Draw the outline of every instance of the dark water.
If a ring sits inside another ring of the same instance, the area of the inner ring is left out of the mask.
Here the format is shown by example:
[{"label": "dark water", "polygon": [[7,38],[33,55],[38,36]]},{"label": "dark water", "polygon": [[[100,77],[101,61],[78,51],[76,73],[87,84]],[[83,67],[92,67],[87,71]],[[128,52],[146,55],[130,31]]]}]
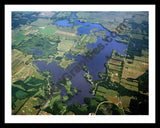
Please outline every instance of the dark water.
[{"label": "dark water", "polygon": [[[97,48],[97,45],[101,43],[104,47],[98,54],[94,55],[93,59],[88,59],[88,61],[85,60],[81,55],[77,56],[73,56],[67,55],[68,58],[75,58],[76,62],[76,63],[71,64],[65,71],[60,67],[57,64],[57,62],[52,62],[47,65],[47,63],[43,61],[34,61],[35,65],[36,64],[40,71],[44,71],[47,70],[51,71],[52,75],[52,79],[55,83],[60,79],[62,79],[62,74],[63,76],[66,72],[65,77],[72,77],[71,80],[72,84],[71,86],[76,88],[81,91],[70,100],[66,103],[68,104],[77,103],[83,104],[84,102],[84,97],[93,97],[93,95],[89,93],[89,91],[91,88],[90,84],[89,84],[83,76],[84,73],[86,73],[82,70],[81,69],[77,72],[75,72],[74,68],[77,67],[81,68],[80,67],[79,63],[83,61],[86,65],[88,69],[90,74],[93,78],[93,80],[99,80],[98,73],[99,72],[105,73],[105,69],[104,65],[107,61],[107,57],[105,56],[110,56],[112,51],[112,49],[114,49],[118,52],[124,55],[123,49],[124,50],[128,47],[125,44],[116,42],[114,38],[113,41],[109,43],[103,40],[101,39],[103,38],[98,37],[96,42],[92,44],[88,44],[87,48],[92,49]],[[110,32],[102,26],[100,24],[86,23],[82,23],[76,20],[75,21],[76,25],[84,25],[78,29],[78,31],[77,35],[83,34],[87,34],[91,33],[89,31],[95,28],[97,28],[97,30],[95,32],[97,31],[104,30],[106,31],[106,35],[110,36]],[[68,23],[69,22],[64,21],[57,21],[58,23],[58,25],[63,25],[61,26],[66,27]],[[67,95],[65,89],[66,88],[62,88],[61,95]],[[73,16],[75,15],[70,15],[74,18],[77,18]],[[116,38],[120,39],[121,38],[117,36]]]}]

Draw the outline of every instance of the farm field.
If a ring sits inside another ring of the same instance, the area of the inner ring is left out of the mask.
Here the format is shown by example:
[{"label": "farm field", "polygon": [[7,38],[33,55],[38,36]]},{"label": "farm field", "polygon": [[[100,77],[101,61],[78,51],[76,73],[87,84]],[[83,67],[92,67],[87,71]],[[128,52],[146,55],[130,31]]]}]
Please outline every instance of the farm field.
[{"label": "farm field", "polygon": [[[138,56],[134,56],[134,60],[130,59],[125,59],[125,57],[119,54],[114,50],[113,50],[111,56],[106,64],[107,74],[102,74],[101,76],[105,81],[105,85],[101,86],[101,85],[102,84],[98,85],[96,93],[98,95],[104,96],[108,101],[114,102],[114,104],[115,104],[119,103],[119,107],[124,109],[125,113],[131,113],[130,104],[137,99],[138,93],[141,94],[142,94],[142,96],[148,95],[148,94],[143,92],[138,88],[140,88],[139,79],[140,81],[139,77],[143,76],[143,75],[148,69],[148,59],[143,56],[139,57]],[[108,92],[104,93],[105,89]],[[107,78],[105,77],[106,75],[107,77]]]},{"label": "farm field", "polygon": [[13,50],[12,51],[12,82],[14,82],[18,80],[25,79],[29,76],[36,76],[37,78],[41,78],[41,77],[37,71],[37,68],[33,65],[31,61],[33,60],[32,55],[28,55],[25,57],[22,52],[19,51],[15,49]]},{"label": "farm field", "polygon": [[[130,105],[129,102],[131,103],[132,100],[136,100],[137,96],[135,96],[139,93],[145,95],[147,94],[143,93],[139,90],[140,86],[138,77],[142,76],[146,71],[147,69],[148,71],[148,65],[147,58],[143,57],[144,56],[140,57],[135,56],[134,58],[135,58],[134,60],[128,59],[125,60],[124,63],[120,85],[123,87],[120,87],[128,90],[128,96],[124,93],[123,89],[121,90],[120,91],[122,102],[122,104],[127,112],[130,112],[130,108],[129,110]],[[129,62],[134,62],[132,63]]]},{"label": "farm field", "polygon": [[145,57],[139,57],[135,56],[135,59],[134,59],[132,64],[128,63],[129,62],[133,60],[128,59],[127,58],[125,64],[124,62],[124,67],[122,75],[122,78],[126,79],[129,78],[135,79],[144,73],[148,68],[148,63]]},{"label": "farm field", "polygon": [[123,65],[124,57],[119,54],[114,50],[113,51],[111,57],[107,63],[108,67],[107,65],[108,68],[107,71],[108,72],[110,77],[111,77],[111,81],[114,82],[120,83],[119,82],[121,78],[120,77],[120,76],[122,72],[123,67],[122,63]]},{"label": "farm field", "polygon": [[73,36],[78,36],[76,34],[68,32],[58,30],[57,33],[64,35]]}]

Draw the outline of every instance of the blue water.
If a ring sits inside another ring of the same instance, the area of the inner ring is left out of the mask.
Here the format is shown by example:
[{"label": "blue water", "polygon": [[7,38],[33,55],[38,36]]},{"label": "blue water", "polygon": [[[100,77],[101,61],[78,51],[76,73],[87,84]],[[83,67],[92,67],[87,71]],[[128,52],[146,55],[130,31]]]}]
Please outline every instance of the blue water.
[{"label": "blue water", "polygon": [[[84,97],[93,97],[93,95],[89,93],[89,91],[91,88],[90,84],[89,84],[83,76],[84,73],[86,73],[82,70],[76,73],[73,69],[78,66],[80,69],[80,67],[79,63],[83,61],[86,65],[88,69],[90,74],[93,78],[93,80],[99,80],[98,73],[99,72],[105,73],[105,69],[104,65],[107,61],[107,57],[105,56],[110,56],[113,48],[114,49],[123,55],[125,55],[123,51],[124,50],[128,47],[127,46],[126,44],[116,42],[115,39],[119,39],[121,38],[117,36],[116,38],[113,38],[113,41],[109,43],[105,41],[100,37],[97,38],[97,42],[90,44],[88,44],[87,48],[92,49],[97,48],[99,43],[100,44],[105,48],[101,49],[100,53],[94,55],[93,59],[92,60],[88,58],[87,57],[87,62],[81,55],[77,56],[72,56],[68,55],[65,57],[71,58],[75,58],[76,62],[76,63],[71,64],[65,71],[60,67],[57,64],[57,62],[52,62],[47,65],[47,63],[43,61],[34,61],[35,65],[36,64],[40,71],[44,71],[47,70],[51,71],[52,75],[52,79],[55,83],[59,81],[59,79],[62,79],[62,74],[63,76],[65,72],[66,73],[65,77],[72,77],[71,80],[72,84],[71,86],[76,88],[81,91],[70,100],[66,103],[69,104],[78,103],[83,104],[84,102]],[[93,32],[95,32],[103,30],[106,31],[106,35],[109,36],[110,36],[110,32],[101,25],[100,24],[88,23],[80,22],[76,20],[75,21],[76,25],[82,25],[82,27],[78,28],[78,32],[77,35],[84,34],[89,34],[91,29],[97,28],[97,30]],[[57,21],[56,24],[60,26],[67,27],[69,23],[72,26],[69,22],[70,21],[63,20],[61,21]],[[65,89],[60,87],[61,89],[61,95],[67,95]],[[74,16],[73,14],[71,15],[72,19],[76,18],[76,16]]]},{"label": "blue water", "polygon": [[85,22],[80,22],[77,20],[75,20],[76,25],[83,25],[83,26],[78,28],[78,32],[77,35],[86,34],[90,34],[90,30],[95,29],[93,28],[97,28],[97,30],[93,31],[93,33],[104,30],[106,31],[105,27],[104,29],[102,25],[98,24],[91,23]]},{"label": "blue water", "polygon": [[73,12],[70,17],[70,19],[74,19],[78,17],[77,16],[76,17],[75,12]]},{"label": "blue water", "polygon": [[70,22],[66,20],[62,20],[60,21],[56,21],[55,24],[59,26],[66,27],[72,27],[73,25],[73,23],[68,23]]}]

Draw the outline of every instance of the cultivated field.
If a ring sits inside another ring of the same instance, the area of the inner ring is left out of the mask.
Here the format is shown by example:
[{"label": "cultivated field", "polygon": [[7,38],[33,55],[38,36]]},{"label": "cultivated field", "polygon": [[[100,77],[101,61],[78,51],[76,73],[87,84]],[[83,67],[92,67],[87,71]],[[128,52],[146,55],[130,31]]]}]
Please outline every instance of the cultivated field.
[{"label": "cultivated field", "polygon": [[12,52],[12,82],[14,82],[18,80],[24,79],[29,76],[32,75],[32,76],[36,76],[37,78],[41,78],[41,77],[37,71],[37,68],[33,66],[33,64],[29,61],[32,61],[32,55],[30,55],[24,56],[22,52],[15,49],[13,49]]},{"label": "cultivated field", "polygon": [[[130,59],[126,59],[124,62],[123,70],[122,72],[122,76],[120,84],[122,87],[123,88],[122,90],[120,90],[122,97],[121,95],[122,103],[122,104],[125,110],[129,112],[130,112],[130,109],[129,108],[131,99],[137,100],[136,99],[136,97],[134,95],[139,92],[139,93],[143,94],[145,93],[141,93],[138,88],[139,88],[138,82],[137,78],[146,72],[147,69],[148,71],[148,59],[142,56],[142,57],[135,56],[133,61]],[[125,92],[124,93],[123,89],[127,89],[127,92]]]},{"label": "cultivated field", "polygon": [[136,56],[135,57],[133,61],[133,63],[129,63],[127,62],[132,62],[132,60],[128,59],[127,58],[124,64],[122,78],[126,79],[129,78],[135,79],[144,73],[148,68],[148,59],[144,57],[140,57]]},{"label": "cultivated field", "polygon": [[55,32],[63,35],[74,36],[78,36],[74,33],[72,33],[63,31],[57,30],[59,31]]}]

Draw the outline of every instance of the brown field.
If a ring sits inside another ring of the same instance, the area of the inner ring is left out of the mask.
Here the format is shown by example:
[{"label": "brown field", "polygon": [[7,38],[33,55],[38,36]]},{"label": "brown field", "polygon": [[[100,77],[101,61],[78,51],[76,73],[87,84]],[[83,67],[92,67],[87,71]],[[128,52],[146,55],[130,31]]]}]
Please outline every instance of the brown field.
[{"label": "brown field", "polygon": [[109,68],[117,71],[121,71],[121,67],[119,66],[114,65],[110,64],[109,63]]},{"label": "brown field", "polygon": [[[123,108],[121,101],[117,96],[113,97],[115,96],[110,96],[106,94],[103,94],[104,97],[108,99],[108,102],[113,103],[119,107],[119,108]],[[100,93],[100,95],[101,95],[101,94]]]},{"label": "brown field", "polygon": [[123,78],[128,79],[126,78],[131,78],[135,79],[139,76],[143,74],[144,72],[138,70],[132,69],[124,69],[122,77]]},{"label": "brown field", "polygon": [[31,33],[33,31],[31,30],[29,31],[24,34],[25,36]]},{"label": "brown field", "polygon": [[110,62],[111,63],[113,63],[119,65],[121,64],[121,61],[117,60],[115,60],[111,59]]},{"label": "brown field", "polygon": [[78,36],[74,33],[65,32],[63,31],[57,30],[56,33],[57,33],[70,36]]},{"label": "brown field", "polygon": [[118,61],[123,61],[125,59],[118,56],[117,56],[112,59],[114,59]]},{"label": "brown field", "polygon": [[129,78],[135,79],[144,73],[148,68],[148,63],[138,60],[134,60],[132,64],[130,64],[126,62],[125,63],[123,69],[122,78],[126,79]]},{"label": "brown field", "polygon": [[111,80],[112,82],[116,82],[119,83],[119,80],[118,73],[113,74],[112,72],[111,76]]},{"label": "brown field", "polygon": [[44,111],[40,111],[38,115],[53,115],[50,113],[48,113]]},{"label": "brown field", "polygon": [[28,26],[23,30],[27,30],[33,26]]}]

